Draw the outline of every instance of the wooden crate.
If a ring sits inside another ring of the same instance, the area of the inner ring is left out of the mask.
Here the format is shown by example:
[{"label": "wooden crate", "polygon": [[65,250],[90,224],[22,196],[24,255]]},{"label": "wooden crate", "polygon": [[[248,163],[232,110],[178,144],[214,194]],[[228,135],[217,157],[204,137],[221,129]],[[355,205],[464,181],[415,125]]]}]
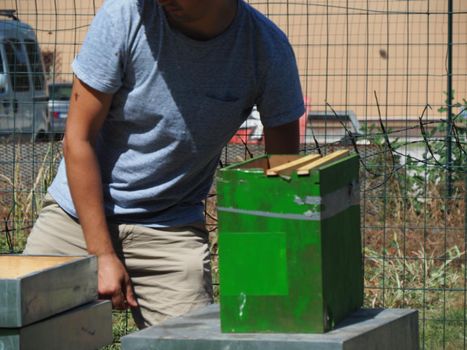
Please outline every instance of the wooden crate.
[{"label": "wooden crate", "polygon": [[0,255],[0,328],[11,328],[24,326],[64,311],[97,299],[97,260],[94,256],[78,257],[5,255]]},{"label": "wooden crate", "polygon": [[17,350],[36,350],[40,349],[55,350],[93,350],[111,344],[113,339],[112,334],[112,318],[111,303],[108,301],[95,301],[39,322],[20,328],[8,328],[0,329],[0,349]]},{"label": "wooden crate", "polygon": [[359,186],[359,158],[344,151],[339,151],[325,157],[307,156],[265,156],[221,169],[217,178],[221,325],[223,332],[239,332],[322,333],[334,328],[335,324],[362,305],[363,299],[363,278],[360,225]]}]

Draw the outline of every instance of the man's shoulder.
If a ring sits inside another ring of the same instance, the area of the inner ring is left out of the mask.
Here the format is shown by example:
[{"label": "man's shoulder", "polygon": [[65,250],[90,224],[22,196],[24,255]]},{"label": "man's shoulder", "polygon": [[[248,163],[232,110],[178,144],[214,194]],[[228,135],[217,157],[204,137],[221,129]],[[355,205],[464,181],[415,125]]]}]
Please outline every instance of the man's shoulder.
[{"label": "man's shoulder", "polygon": [[150,7],[156,8],[154,0],[105,0],[101,8],[110,15],[126,15],[128,16],[139,15],[141,14]]},{"label": "man's shoulder", "polygon": [[294,54],[286,34],[271,20],[259,11],[247,3],[241,0],[243,8],[245,23],[244,27],[248,34],[247,34],[254,43],[258,61],[267,61],[267,64],[272,64],[271,60],[275,61],[288,60]]},{"label": "man's shoulder", "polygon": [[260,40],[265,40],[266,44],[267,43],[278,45],[288,45],[289,41],[285,33],[271,20],[265,15],[255,8],[249,4],[241,0],[241,5],[246,15],[246,19],[253,30]]},{"label": "man's shoulder", "polygon": [[114,30],[122,32],[131,32],[137,28],[139,23],[145,18],[152,18],[158,12],[158,7],[155,0],[105,0],[105,1],[99,10],[98,17],[99,15],[101,25],[105,25],[102,23],[111,23],[114,28]]}]

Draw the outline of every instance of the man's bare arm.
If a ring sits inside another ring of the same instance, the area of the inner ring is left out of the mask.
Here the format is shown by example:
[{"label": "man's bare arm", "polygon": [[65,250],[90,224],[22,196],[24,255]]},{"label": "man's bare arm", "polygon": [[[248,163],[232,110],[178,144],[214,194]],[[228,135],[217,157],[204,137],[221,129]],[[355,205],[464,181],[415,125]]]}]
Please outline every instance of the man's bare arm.
[{"label": "man's bare arm", "polygon": [[83,230],[88,252],[98,257],[98,291],[101,296],[112,299],[113,306],[117,308],[125,308],[125,302],[136,308],[137,304],[134,297],[128,274],[116,254],[112,244],[104,212],[102,186],[99,166],[94,149],[94,144],[98,133],[107,115],[113,95],[102,93],[91,88],[75,78],[72,91],[64,141],[64,154],[68,180],[73,201]]},{"label": "man's bare arm", "polygon": [[299,150],[299,120],[272,128],[265,128],[265,149],[266,153],[271,154],[298,154]]}]

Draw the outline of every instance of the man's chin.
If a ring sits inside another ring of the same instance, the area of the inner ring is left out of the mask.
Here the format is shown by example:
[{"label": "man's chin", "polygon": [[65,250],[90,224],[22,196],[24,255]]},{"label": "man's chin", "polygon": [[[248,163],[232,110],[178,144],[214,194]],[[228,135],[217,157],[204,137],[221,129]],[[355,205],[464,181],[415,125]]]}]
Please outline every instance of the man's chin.
[{"label": "man's chin", "polygon": [[188,16],[181,10],[168,10],[166,9],[165,11],[167,16],[171,21],[179,23],[187,23],[193,21],[193,19]]},{"label": "man's chin", "polygon": [[168,20],[169,18],[169,23],[176,26],[179,24],[180,25],[187,25],[196,21],[192,18],[188,16],[182,14],[178,15],[174,14],[167,14]]}]

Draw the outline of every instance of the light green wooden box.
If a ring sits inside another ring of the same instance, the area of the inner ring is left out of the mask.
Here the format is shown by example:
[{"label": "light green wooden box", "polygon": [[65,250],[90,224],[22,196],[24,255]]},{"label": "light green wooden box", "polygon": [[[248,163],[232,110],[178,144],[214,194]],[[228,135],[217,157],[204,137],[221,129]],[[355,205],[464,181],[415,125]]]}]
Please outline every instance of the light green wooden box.
[{"label": "light green wooden box", "polygon": [[15,328],[24,326],[97,299],[97,260],[95,256],[75,257],[49,256],[0,255],[0,328]]},{"label": "light green wooden box", "polygon": [[90,350],[99,349],[104,346],[111,344],[113,340],[112,331],[112,309],[110,301],[95,301],[21,328],[8,328],[0,329],[0,349],[11,350]]}]

